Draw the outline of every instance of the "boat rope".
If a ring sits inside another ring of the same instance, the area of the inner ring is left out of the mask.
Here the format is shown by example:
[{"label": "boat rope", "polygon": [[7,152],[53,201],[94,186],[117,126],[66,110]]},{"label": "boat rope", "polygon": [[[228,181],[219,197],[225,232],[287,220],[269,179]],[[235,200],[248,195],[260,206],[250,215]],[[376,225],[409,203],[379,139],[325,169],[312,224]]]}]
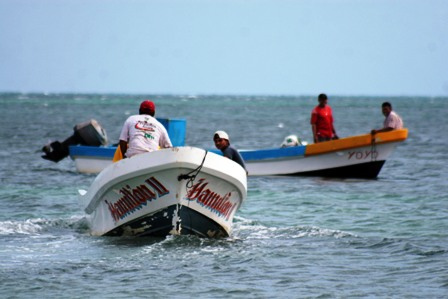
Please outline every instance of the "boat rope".
[{"label": "boat rope", "polygon": [[375,134],[372,134],[371,137],[371,162],[377,161],[376,160],[377,156],[376,145],[376,139]]},{"label": "boat rope", "polygon": [[197,175],[198,175],[202,168],[206,158],[208,151],[209,150],[205,150],[205,154],[201,163],[197,168],[193,170],[186,174],[180,174],[178,177],[178,181],[184,180],[188,180],[186,184],[187,189],[188,189],[192,188]]},{"label": "boat rope", "polygon": [[[202,168],[206,158],[208,152],[209,151],[205,150],[205,154],[200,165],[198,167],[186,174],[180,174],[178,177],[178,181],[185,180],[187,180],[186,186],[186,190],[188,194],[188,189],[192,188],[197,175],[199,174]],[[178,234],[181,234],[182,227],[181,224],[182,219],[179,217],[174,228]],[[192,225],[192,220],[191,213],[187,213],[188,219],[189,220],[186,224],[186,225],[191,227]],[[178,215],[180,215],[180,211],[184,205],[178,203],[177,207],[177,211]],[[189,200],[187,206],[189,206],[190,202]]]}]

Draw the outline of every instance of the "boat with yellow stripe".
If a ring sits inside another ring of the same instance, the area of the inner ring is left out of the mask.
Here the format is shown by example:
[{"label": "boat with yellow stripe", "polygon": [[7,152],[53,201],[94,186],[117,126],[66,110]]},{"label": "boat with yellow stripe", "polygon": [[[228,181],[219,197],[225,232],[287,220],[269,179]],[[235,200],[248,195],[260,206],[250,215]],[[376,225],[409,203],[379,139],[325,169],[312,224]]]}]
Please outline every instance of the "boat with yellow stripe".
[{"label": "boat with yellow stripe", "polygon": [[249,175],[286,175],[309,176],[335,177],[344,178],[376,178],[387,159],[392,153],[396,146],[407,138],[408,134],[408,129],[400,129],[387,132],[378,133],[374,135],[368,134],[348,137],[335,140],[302,146],[258,151],[241,151],[241,155],[245,160]]},{"label": "boat with yellow stripe", "polygon": [[[358,135],[320,143],[292,147],[249,150],[239,150],[245,161],[249,176],[270,176],[277,175],[300,176],[314,176],[348,178],[376,178],[384,164],[394,150],[396,146],[406,140],[408,135],[408,129],[400,129],[387,132],[378,133],[374,135],[368,134]],[[70,156],[75,161],[78,171],[86,173],[98,173],[112,162],[117,147],[70,146]],[[221,154],[219,150],[209,150],[216,153]]]}]

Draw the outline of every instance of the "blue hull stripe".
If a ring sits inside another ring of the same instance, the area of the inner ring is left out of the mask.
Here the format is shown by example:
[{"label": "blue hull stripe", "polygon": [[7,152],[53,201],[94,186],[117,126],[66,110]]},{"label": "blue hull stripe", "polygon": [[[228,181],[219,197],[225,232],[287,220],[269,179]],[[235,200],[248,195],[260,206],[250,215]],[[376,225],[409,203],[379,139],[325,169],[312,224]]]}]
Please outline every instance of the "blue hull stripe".
[{"label": "blue hull stripe", "polygon": [[[267,160],[270,159],[278,159],[297,156],[299,157],[303,157],[305,153],[306,146],[297,146],[299,147],[281,148],[273,149],[251,150],[243,150],[239,152],[245,161]],[[69,148],[71,157],[95,157],[105,159],[112,159],[114,155],[116,148],[115,146],[98,147],[90,146],[70,146]],[[221,155],[221,152],[218,150],[211,150],[209,151]]]}]

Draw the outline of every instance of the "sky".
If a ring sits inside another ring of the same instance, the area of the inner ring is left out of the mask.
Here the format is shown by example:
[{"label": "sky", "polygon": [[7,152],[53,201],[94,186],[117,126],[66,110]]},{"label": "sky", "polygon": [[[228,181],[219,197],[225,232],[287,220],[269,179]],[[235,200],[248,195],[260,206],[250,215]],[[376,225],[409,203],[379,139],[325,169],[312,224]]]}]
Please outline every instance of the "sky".
[{"label": "sky", "polygon": [[195,95],[206,94],[265,95],[313,95],[323,92],[331,95],[376,96],[448,96],[448,1],[444,0],[0,0],[0,92],[168,94]]}]

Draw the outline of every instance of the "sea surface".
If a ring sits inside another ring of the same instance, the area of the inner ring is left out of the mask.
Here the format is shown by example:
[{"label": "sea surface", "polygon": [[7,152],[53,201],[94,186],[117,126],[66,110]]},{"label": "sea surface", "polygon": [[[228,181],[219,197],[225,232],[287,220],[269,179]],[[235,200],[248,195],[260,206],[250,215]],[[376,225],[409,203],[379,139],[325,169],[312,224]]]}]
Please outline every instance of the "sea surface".
[{"label": "sea surface", "polygon": [[212,135],[217,130],[226,130],[237,149],[277,148],[288,134],[297,134],[302,140],[311,141],[310,112],[317,103],[316,96],[211,96],[56,94],[0,94],[0,298],[448,298],[448,119],[448,98],[414,97],[329,97],[329,104],[333,109],[336,130],[340,137],[367,133],[382,126],[381,102],[390,101],[409,131],[409,138],[395,149],[376,180],[319,178],[315,177],[248,177],[248,198],[236,214],[231,237],[223,239],[207,239],[190,236],[171,236],[164,238],[123,238],[90,236],[83,212],[78,205],[77,190],[88,188],[95,176],[77,173],[73,161],[67,158],[57,164],[41,158],[41,147],[52,140],[62,141],[71,135],[75,124],[94,118],[105,128],[111,143],[116,143],[124,120],[131,114],[136,114],[140,102],[147,98],[153,99],[157,107],[156,116],[187,119],[186,145],[213,149]]}]

